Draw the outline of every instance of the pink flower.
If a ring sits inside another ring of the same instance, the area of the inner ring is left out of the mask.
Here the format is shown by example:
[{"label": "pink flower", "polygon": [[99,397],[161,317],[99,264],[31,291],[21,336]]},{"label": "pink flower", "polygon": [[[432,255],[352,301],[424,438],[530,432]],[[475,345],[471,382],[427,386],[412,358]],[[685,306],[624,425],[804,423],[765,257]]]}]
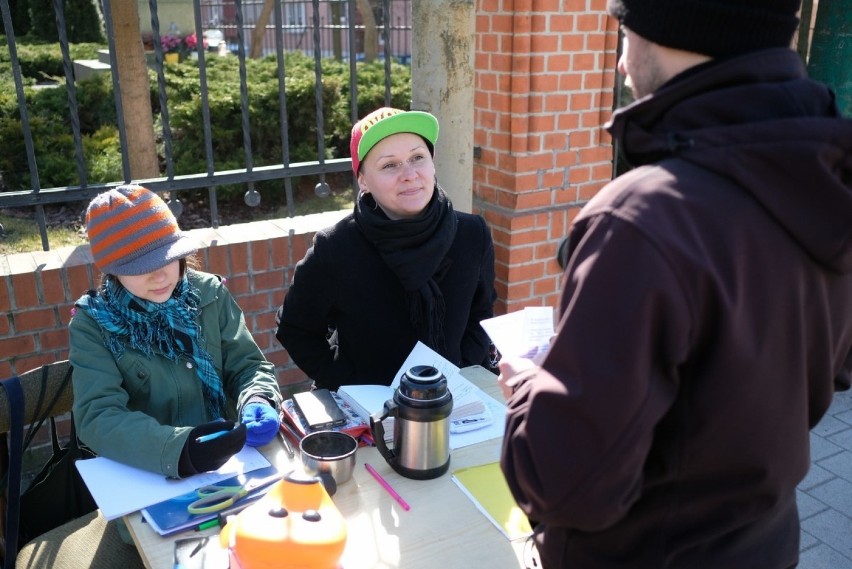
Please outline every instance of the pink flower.
[{"label": "pink flower", "polygon": [[[197,37],[195,33],[187,35],[184,39],[184,43],[189,50],[194,50],[197,45]],[[205,38],[203,41],[203,46],[206,50],[207,46],[207,42]]]},{"label": "pink flower", "polygon": [[172,35],[165,35],[161,37],[161,43],[163,51],[167,53],[172,52],[178,52],[180,48],[182,41],[180,37]]}]

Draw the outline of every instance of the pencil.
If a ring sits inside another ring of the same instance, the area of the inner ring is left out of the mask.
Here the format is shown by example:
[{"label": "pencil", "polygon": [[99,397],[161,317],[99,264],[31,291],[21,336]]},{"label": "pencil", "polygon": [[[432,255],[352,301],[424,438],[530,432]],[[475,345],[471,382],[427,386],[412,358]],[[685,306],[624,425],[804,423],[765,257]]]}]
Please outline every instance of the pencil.
[{"label": "pencil", "polygon": [[365,466],[368,471],[378,482],[401,506],[406,511],[410,510],[410,506],[391,486],[369,463],[365,463]]},{"label": "pencil", "polygon": [[226,435],[236,428],[235,426],[234,429],[229,429],[221,431],[217,431],[209,434],[197,437],[196,440],[197,443],[201,443],[209,441]]}]

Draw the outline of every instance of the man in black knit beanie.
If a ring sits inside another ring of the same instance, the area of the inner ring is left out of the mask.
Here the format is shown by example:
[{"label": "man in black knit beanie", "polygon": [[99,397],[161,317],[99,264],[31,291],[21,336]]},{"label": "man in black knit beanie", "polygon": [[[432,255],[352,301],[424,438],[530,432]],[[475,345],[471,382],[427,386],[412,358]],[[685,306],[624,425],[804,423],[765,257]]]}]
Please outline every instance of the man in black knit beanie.
[{"label": "man in black knit beanie", "polygon": [[609,0],[608,13],[619,20],[625,38],[618,68],[637,101],[615,112],[607,127],[633,169],[604,187],[578,214],[559,253],[564,272],[557,333],[542,360],[502,359],[500,381],[508,406],[501,464],[515,499],[535,525],[529,566],[538,568],[787,569],[797,565],[800,533],[795,489],[810,468],[809,432],[826,412],[835,390],[849,389],[852,376],[852,123],[841,116],[830,88],[809,79],[800,56],[790,48],[797,25],[798,0]]}]

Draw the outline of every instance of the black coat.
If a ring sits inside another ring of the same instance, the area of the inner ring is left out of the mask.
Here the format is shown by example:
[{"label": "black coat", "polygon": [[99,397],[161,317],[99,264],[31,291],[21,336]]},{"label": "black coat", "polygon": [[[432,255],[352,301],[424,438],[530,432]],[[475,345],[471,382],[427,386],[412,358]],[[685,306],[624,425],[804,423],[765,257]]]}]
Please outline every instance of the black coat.
[{"label": "black coat", "polygon": [[[345,384],[389,384],[419,339],[410,321],[405,291],[372,244],[364,237],[351,214],[329,229],[318,232],[304,259],[297,265],[292,283],[286,295],[276,336],[293,360],[318,386],[334,390]],[[444,330],[446,350],[428,346],[459,367],[486,363],[490,341],[478,322],[493,316],[494,288],[494,247],[488,227],[480,216],[455,211],[458,221],[455,239],[447,255],[452,264],[438,283],[445,302]],[[335,331],[328,339],[329,328]]]}]

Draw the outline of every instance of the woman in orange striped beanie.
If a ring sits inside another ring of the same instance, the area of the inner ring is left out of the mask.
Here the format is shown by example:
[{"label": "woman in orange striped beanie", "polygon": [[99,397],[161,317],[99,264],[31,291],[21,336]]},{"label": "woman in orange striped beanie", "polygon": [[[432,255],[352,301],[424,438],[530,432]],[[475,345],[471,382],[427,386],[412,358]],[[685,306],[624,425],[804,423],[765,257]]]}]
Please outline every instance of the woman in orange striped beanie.
[{"label": "woman in orange striped beanie", "polygon": [[[98,290],[90,290],[77,301],[70,325],[70,360],[73,366],[74,418],[79,438],[98,454],[134,466],[178,478],[219,468],[246,443],[257,446],[268,443],[278,431],[278,412],[281,396],[272,364],[265,359],[245,324],[244,315],[220,277],[193,269],[189,261],[198,248],[182,230],[162,198],[140,185],[122,185],[94,197],[86,211],[86,228],[95,265],[105,276]],[[202,436],[215,433],[224,433],[208,440]]]}]

